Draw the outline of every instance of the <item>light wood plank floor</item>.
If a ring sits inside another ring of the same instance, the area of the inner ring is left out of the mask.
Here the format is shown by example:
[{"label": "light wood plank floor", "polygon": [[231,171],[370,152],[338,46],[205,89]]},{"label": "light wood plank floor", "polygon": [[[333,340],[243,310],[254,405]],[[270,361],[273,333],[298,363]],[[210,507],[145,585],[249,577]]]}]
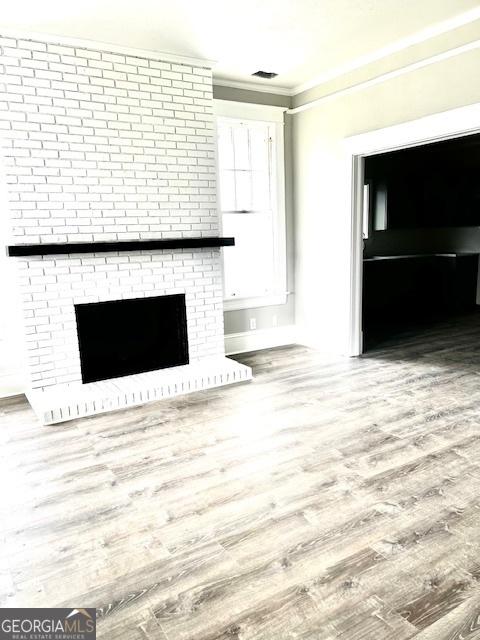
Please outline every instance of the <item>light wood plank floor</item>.
[{"label": "light wood plank floor", "polygon": [[240,357],[254,368],[255,382],[50,427],[39,426],[24,398],[0,401],[1,509],[0,607],[98,607],[98,637],[107,640],[404,640],[480,639],[480,319],[473,316],[406,337],[400,347],[385,347],[361,358],[330,361],[303,347],[279,348]]}]

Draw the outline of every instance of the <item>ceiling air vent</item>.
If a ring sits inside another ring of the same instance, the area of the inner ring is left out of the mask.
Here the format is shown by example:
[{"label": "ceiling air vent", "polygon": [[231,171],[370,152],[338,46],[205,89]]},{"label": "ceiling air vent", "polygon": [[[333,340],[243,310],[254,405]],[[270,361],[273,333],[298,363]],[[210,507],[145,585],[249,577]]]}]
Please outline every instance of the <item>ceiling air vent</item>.
[{"label": "ceiling air vent", "polygon": [[272,79],[278,75],[277,73],[273,72],[268,72],[260,70],[256,72],[251,75],[265,79]]}]

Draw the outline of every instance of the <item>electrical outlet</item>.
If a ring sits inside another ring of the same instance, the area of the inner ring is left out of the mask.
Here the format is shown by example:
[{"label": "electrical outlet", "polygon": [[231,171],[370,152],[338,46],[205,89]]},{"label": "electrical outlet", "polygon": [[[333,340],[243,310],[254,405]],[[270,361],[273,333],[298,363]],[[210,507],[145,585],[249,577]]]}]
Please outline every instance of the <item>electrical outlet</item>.
[{"label": "electrical outlet", "polygon": [[250,330],[255,330],[256,328],[256,318],[250,318]]}]

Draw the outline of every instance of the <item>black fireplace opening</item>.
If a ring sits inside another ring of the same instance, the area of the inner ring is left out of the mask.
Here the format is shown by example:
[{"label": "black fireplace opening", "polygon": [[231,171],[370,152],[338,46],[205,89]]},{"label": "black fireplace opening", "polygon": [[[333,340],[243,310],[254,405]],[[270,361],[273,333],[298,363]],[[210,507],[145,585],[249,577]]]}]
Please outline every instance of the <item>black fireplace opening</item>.
[{"label": "black fireplace opening", "polygon": [[94,303],[76,304],[75,309],[81,364],[82,382],[86,383],[189,364],[185,294],[161,296]]}]

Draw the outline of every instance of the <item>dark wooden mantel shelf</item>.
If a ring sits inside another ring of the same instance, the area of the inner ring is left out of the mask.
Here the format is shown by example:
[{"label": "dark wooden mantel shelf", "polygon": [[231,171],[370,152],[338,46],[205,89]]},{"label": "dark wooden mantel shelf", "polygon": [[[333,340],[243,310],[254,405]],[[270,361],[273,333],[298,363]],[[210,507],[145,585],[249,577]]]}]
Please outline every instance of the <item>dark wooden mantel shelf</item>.
[{"label": "dark wooden mantel shelf", "polygon": [[233,237],[202,237],[200,238],[185,238],[138,240],[101,242],[96,242],[36,244],[11,245],[7,247],[7,254],[11,257],[88,253],[106,253],[130,251],[181,249],[192,249],[210,247],[232,246],[236,243]]}]

